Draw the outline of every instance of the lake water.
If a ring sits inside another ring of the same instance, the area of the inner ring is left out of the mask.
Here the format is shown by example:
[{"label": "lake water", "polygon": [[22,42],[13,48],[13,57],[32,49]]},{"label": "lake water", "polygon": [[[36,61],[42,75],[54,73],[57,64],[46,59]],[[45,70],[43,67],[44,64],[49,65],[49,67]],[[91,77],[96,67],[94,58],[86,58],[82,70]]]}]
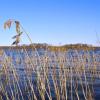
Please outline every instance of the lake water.
[{"label": "lake water", "polygon": [[66,100],[64,99],[71,100],[100,100],[100,51],[99,49],[92,51],[94,50],[85,51],[87,50],[74,50],[70,49],[66,51],[63,52],[59,51],[53,51],[42,49],[37,49],[37,51],[35,51],[31,49],[18,49],[4,48],[2,53],[0,57],[0,97],[4,100],[31,100],[35,99],[35,97],[39,100],[44,99],[48,100],[52,98],[54,100]]}]

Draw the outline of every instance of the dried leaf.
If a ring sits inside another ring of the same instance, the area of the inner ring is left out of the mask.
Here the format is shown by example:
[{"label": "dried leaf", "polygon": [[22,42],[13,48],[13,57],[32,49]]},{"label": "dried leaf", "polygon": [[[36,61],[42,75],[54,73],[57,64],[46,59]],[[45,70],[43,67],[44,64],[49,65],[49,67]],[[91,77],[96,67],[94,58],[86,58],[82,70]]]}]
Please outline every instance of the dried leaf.
[{"label": "dried leaf", "polygon": [[13,37],[11,38],[16,39],[12,44],[13,45],[18,45],[18,44],[20,41],[20,37],[23,32],[20,31],[20,25],[19,21],[11,20],[10,19],[4,23],[4,29],[9,28],[11,27],[12,23],[15,23],[16,27],[16,29],[17,35],[16,35]]},{"label": "dried leaf", "polygon": [[20,25],[19,21],[15,21],[16,27],[16,31],[19,35],[20,31]]},{"label": "dried leaf", "polygon": [[4,28],[5,30],[8,26],[9,30],[13,21],[11,20],[9,20],[5,22],[4,24]]},{"label": "dried leaf", "polygon": [[20,37],[15,38],[17,39],[11,44],[14,45],[18,45],[18,44],[20,41]]},{"label": "dried leaf", "polygon": [[14,39],[21,36],[22,32],[19,33],[19,34],[12,37],[12,39]]},{"label": "dried leaf", "polygon": [[14,39],[18,37],[20,35],[16,35],[11,38]]}]

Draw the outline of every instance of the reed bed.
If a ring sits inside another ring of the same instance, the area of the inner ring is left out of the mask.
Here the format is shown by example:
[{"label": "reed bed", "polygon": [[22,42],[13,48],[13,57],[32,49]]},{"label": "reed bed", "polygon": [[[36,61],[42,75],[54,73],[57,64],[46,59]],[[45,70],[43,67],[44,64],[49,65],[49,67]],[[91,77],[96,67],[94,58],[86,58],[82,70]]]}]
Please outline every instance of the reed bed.
[{"label": "reed bed", "polygon": [[66,51],[59,51],[61,50],[55,51],[51,51],[47,46],[46,48],[32,49],[35,47],[31,47],[31,49],[26,49],[28,48],[24,47],[20,49],[14,49],[10,46],[7,51],[3,49],[1,50],[0,59],[1,59],[0,64],[0,99],[3,100],[94,100],[95,98],[95,94],[94,87],[96,83],[96,80],[100,78],[100,72],[99,70],[100,66],[100,62],[97,60],[100,59],[100,58],[96,58],[96,55],[93,50],[92,53],[88,50],[77,50],[70,49]]},{"label": "reed bed", "polygon": [[[62,47],[54,47],[46,45],[38,48],[38,46],[33,44],[33,43],[29,35],[22,26],[19,21],[17,21],[13,19],[9,19],[8,21],[4,23],[4,28],[10,28],[12,24],[15,24],[16,28],[16,35],[13,37],[14,41],[12,44],[17,46],[13,47],[13,46],[6,48],[0,48],[0,100],[93,100],[97,99],[95,90],[96,86],[100,87],[100,55],[90,48],[87,49],[87,47],[85,44],[83,47],[78,45],[77,44],[76,49],[75,46],[69,46],[66,50],[64,46]],[[20,42],[20,38],[23,33],[27,34],[28,39],[32,45],[28,48],[27,46],[18,46]]]}]

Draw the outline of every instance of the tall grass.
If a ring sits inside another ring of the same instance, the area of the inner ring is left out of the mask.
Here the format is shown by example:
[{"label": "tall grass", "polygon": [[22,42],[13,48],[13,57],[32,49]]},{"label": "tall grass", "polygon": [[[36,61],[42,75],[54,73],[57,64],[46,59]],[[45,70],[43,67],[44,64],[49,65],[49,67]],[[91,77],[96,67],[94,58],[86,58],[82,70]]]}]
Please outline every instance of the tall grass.
[{"label": "tall grass", "polygon": [[[74,49],[60,50],[51,50],[50,47],[46,46],[45,49],[43,47],[39,48],[35,47],[34,43],[31,47],[32,48],[27,48],[26,46],[22,46],[20,49],[20,46],[14,47],[13,46],[8,48],[8,53],[7,55],[7,51],[3,49],[0,58],[2,58],[0,62],[0,97],[2,100],[6,99],[7,100],[94,100],[94,86],[95,78],[100,78],[100,72],[96,69],[99,69],[96,67],[100,65],[99,61],[98,64],[96,60],[96,59],[100,59],[95,54],[93,50],[92,52],[93,54],[91,55],[89,50]],[[28,37],[29,40],[32,45],[32,41],[29,35],[21,25],[20,24],[20,27]]]},{"label": "tall grass", "polygon": [[[13,50],[13,48],[7,48],[11,51],[9,56],[7,55],[5,51],[3,51],[2,57],[1,72],[0,76],[1,82],[1,92],[4,93],[0,96],[3,98],[6,97],[7,100],[9,100],[11,98],[14,100],[18,98],[23,100],[27,98],[30,99],[36,99],[34,100],[43,99],[41,100],[47,99],[51,100],[54,98],[58,100],[70,100],[68,99],[74,100],[76,99],[81,100],[83,96],[84,100],[90,100],[94,99],[93,85],[95,81],[95,78],[99,77],[96,72],[97,72],[97,68],[95,59],[94,61],[95,54],[93,54],[93,59],[91,59],[95,62],[89,62],[89,61],[91,58],[89,52],[90,51],[84,51],[84,55],[82,55],[76,50],[72,50],[73,54],[68,51],[64,52],[58,51],[60,52],[55,51],[51,51],[48,49],[44,50],[42,55],[40,55],[37,56],[37,53],[32,48],[30,53],[29,51],[30,49],[23,47],[24,48],[20,49]],[[12,52],[16,52],[15,60],[14,58]],[[21,69],[23,74],[21,77],[21,73],[20,71]],[[24,56],[24,58],[22,58],[22,53]],[[88,59],[88,62],[86,62],[86,59]],[[39,54],[39,51],[37,49],[38,54]],[[91,63],[94,63],[94,65],[92,64],[91,66]],[[38,56],[41,57],[38,59]],[[23,88],[22,86],[21,84],[23,84]],[[4,80],[1,79],[4,78]],[[8,91],[9,89],[10,91],[10,92]],[[26,95],[26,97],[23,96]],[[19,58],[19,62],[18,60]],[[24,77],[24,81],[23,79]]]}]

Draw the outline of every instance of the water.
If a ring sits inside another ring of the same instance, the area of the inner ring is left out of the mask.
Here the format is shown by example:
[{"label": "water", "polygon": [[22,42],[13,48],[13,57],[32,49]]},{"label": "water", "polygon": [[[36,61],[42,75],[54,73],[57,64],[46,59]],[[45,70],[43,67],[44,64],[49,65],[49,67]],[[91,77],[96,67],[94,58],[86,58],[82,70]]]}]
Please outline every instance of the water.
[{"label": "water", "polygon": [[[11,99],[18,100],[32,100],[36,97],[38,100],[45,99],[47,100],[51,98],[50,97],[54,100],[58,99],[63,100],[67,99],[68,100],[78,100],[85,100],[85,99],[89,100],[93,99],[98,100],[100,100],[100,54],[99,50],[94,51],[92,50],[88,51],[80,50],[73,50],[69,49],[68,51],[62,52],[61,51],[57,52],[51,51],[47,51],[43,49],[38,49],[37,52],[31,49],[14,49],[9,48],[5,49],[4,50],[0,58],[0,63],[1,61],[0,68],[0,97],[4,100],[8,99],[13,100]],[[33,93],[34,94],[36,95],[34,97]]]}]

